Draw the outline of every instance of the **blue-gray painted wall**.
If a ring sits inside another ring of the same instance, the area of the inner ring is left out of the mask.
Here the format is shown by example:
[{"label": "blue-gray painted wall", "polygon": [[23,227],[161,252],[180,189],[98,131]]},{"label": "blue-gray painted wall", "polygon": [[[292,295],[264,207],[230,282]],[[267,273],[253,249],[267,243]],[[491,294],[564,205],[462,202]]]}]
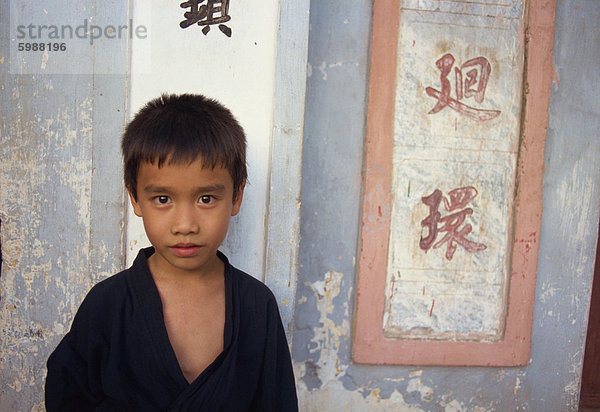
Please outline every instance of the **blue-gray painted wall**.
[{"label": "blue-gray painted wall", "polygon": [[554,51],[557,79],[552,87],[545,159],[546,165],[543,188],[543,210],[532,340],[531,363],[525,367],[503,368],[374,366],[359,365],[351,363],[351,330],[355,293],[363,150],[365,132],[371,1],[320,0],[311,2],[305,136],[303,157],[300,262],[295,314],[293,352],[301,401],[306,410],[497,410],[565,411],[577,409],[578,396],[598,226],[600,198],[600,102],[596,89],[600,83],[600,28],[600,2],[558,0],[556,7],[556,25]]},{"label": "blue-gray painted wall", "polygon": [[[108,51],[86,46],[79,56],[83,59],[97,60],[111,52],[120,68],[112,67],[118,75],[80,74],[76,75],[40,74],[11,74],[10,63],[18,63],[22,57],[10,55],[9,0],[0,0],[0,185],[0,205],[2,261],[0,287],[0,411],[22,411],[43,410],[43,387],[46,358],[66,331],[83,296],[93,284],[122,268],[124,261],[122,238],[123,192],[119,149],[120,135],[125,121],[128,93],[126,48],[113,47]],[[64,1],[62,22],[78,24],[82,9],[90,10],[91,16],[106,12],[114,17],[127,16],[128,6],[126,1],[105,2],[104,7],[93,1],[81,0],[74,10],[72,2]],[[30,22],[25,2],[21,2],[23,23]],[[61,58],[59,52],[51,58]]]}]

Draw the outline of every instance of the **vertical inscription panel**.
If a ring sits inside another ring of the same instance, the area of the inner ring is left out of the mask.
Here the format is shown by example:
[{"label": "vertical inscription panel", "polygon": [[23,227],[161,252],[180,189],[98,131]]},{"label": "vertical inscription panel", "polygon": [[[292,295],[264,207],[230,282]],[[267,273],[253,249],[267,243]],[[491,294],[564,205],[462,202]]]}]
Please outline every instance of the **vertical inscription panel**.
[{"label": "vertical inscription panel", "polygon": [[[391,219],[383,326],[384,336],[391,338],[422,339],[497,340],[503,336],[508,281],[511,227],[510,210],[513,198],[519,126],[521,72],[523,57],[519,46],[520,4],[488,3],[486,7],[464,2],[450,2],[444,12],[429,10],[428,3],[404,2],[400,17],[394,118]],[[486,17],[492,12],[505,14],[503,19]]]},{"label": "vertical inscription panel", "polygon": [[364,171],[361,228],[352,358],[358,363],[428,365],[516,366],[529,362],[539,231],[541,222],[543,157],[552,66],[553,3],[531,0],[526,13],[523,0],[486,0],[481,2],[410,0],[375,0],[374,6]]},{"label": "vertical inscription panel", "polygon": [[482,161],[466,161],[431,159],[431,153],[420,150],[424,157],[405,160],[394,165],[394,189],[386,289],[386,299],[384,319],[384,336],[392,338],[446,339],[486,339],[495,340],[502,336],[504,324],[506,293],[506,268],[507,238],[511,232],[508,226],[510,192],[513,170],[510,156],[498,159],[484,155]]}]

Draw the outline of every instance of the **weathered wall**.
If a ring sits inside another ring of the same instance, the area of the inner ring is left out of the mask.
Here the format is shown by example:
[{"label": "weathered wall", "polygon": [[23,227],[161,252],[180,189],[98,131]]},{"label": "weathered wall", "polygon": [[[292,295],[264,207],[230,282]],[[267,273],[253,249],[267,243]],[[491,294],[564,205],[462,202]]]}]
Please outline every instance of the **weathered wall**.
[{"label": "weathered wall", "polygon": [[351,362],[351,340],[354,304],[362,156],[365,130],[368,48],[370,29],[371,2],[330,0],[311,2],[311,22],[302,187],[300,263],[295,315],[293,352],[302,410],[480,410],[514,410],[553,411],[576,410],[597,230],[600,199],[600,163],[598,98],[593,85],[600,84],[596,68],[599,64],[598,31],[595,25],[600,13],[600,5],[594,2],[558,1],[554,55],[556,78],[552,92],[546,150],[546,171],[544,177],[544,201],[532,341],[531,363],[527,367],[502,368],[414,367],[357,365]]},{"label": "weathered wall", "polygon": [[[82,298],[91,285],[122,267],[122,190],[118,143],[124,120],[126,101],[126,55],[116,46],[102,52],[110,54],[116,75],[95,75],[85,72],[74,75],[44,74],[40,54],[30,53],[29,58],[37,57],[36,66],[26,66],[26,57],[10,54],[9,11],[9,0],[1,0],[0,5],[0,155],[0,205],[2,261],[0,284],[0,411],[42,410],[43,386],[47,356],[64,334]],[[96,8],[96,1],[80,1],[76,11],[64,1],[60,21],[79,25],[82,9],[92,17],[106,12],[108,18],[127,15],[126,2]],[[21,1],[23,24],[35,23],[35,13],[43,13],[42,8],[30,9]],[[93,61],[100,49],[85,43],[78,54],[82,60]],[[61,59],[58,52],[49,59]],[[32,74],[18,74],[22,70]]]}]

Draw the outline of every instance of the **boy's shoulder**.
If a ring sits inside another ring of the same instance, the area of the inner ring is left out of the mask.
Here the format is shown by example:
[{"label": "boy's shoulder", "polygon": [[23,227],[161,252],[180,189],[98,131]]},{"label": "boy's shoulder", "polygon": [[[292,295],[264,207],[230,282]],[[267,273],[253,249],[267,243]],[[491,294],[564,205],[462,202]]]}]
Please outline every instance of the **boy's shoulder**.
[{"label": "boy's shoulder", "polygon": [[229,263],[226,259],[227,259],[223,254],[219,252],[220,256],[225,259],[226,265],[226,270],[230,271],[225,275],[231,277],[234,288],[239,289],[241,293],[251,294],[259,298],[267,300],[274,299],[275,298],[271,290],[263,282],[242,270],[237,268]]},{"label": "boy's shoulder", "polygon": [[225,257],[226,269],[226,282],[231,282],[231,288],[233,304],[237,304],[242,311],[242,315],[254,316],[255,315],[261,317],[269,313],[278,316],[279,312],[277,301],[275,296],[269,287],[260,280],[241,270],[235,267],[229,263],[224,255],[219,252],[222,259]]},{"label": "boy's shoulder", "polygon": [[95,318],[100,317],[105,318],[110,316],[113,311],[118,311],[120,306],[132,296],[128,289],[128,283],[127,279],[130,275],[130,267],[97,283],[89,290],[82,302],[78,310],[78,315]]},{"label": "boy's shoulder", "polygon": [[[92,287],[82,303],[80,310],[101,314],[108,317],[112,311],[120,312],[123,305],[131,304],[135,306],[140,303],[145,306],[155,301],[158,297],[158,292],[152,280],[147,264],[147,259],[153,252],[152,248],[142,249],[130,267],[99,282]],[[274,302],[277,307],[275,296],[272,291],[260,280],[232,265],[224,254],[218,251],[220,258],[224,261],[226,269],[225,275],[229,280],[231,288],[236,300],[243,305],[271,306]]]},{"label": "boy's shoulder", "polygon": [[93,286],[92,287],[87,294],[85,300],[92,300],[101,302],[107,299],[112,300],[125,296],[127,287],[127,278],[130,268],[129,268],[112,275],[100,281]]},{"label": "boy's shoulder", "polygon": [[149,253],[147,249],[142,249],[131,265],[121,271],[109,276],[95,284],[88,293],[88,297],[105,298],[111,296],[115,298],[119,298],[130,294],[126,290],[134,284],[144,280],[145,277],[150,277],[146,259]]},{"label": "boy's shoulder", "polygon": [[108,277],[95,284],[89,291],[82,302],[78,312],[88,312],[89,316],[96,317],[108,318],[113,314],[117,314],[122,311],[123,305],[131,303],[135,295],[152,293],[151,288],[148,288],[151,277],[147,268],[147,263],[146,259],[150,250],[142,249],[130,267]]}]

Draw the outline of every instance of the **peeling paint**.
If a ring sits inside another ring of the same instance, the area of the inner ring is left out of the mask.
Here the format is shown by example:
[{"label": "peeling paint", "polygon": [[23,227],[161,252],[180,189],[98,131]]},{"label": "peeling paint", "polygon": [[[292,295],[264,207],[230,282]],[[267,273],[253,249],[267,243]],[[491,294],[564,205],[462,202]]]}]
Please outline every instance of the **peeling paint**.
[{"label": "peeling paint", "polygon": [[516,396],[518,392],[521,387],[521,381],[519,377],[516,377],[515,380],[515,384],[513,394]]},{"label": "peeling paint", "polygon": [[[91,133],[94,128],[95,102],[89,95],[91,84],[84,77],[74,80],[63,78],[56,89],[49,78],[37,83],[34,76],[21,76],[12,89],[1,92],[6,102],[1,114],[0,131],[2,142],[0,152],[0,215],[2,219],[2,277],[0,285],[0,300],[4,310],[0,311],[0,366],[4,387],[0,392],[0,410],[43,410],[43,386],[47,356],[67,330],[83,296],[95,282],[117,267],[112,263],[119,257],[106,249],[96,272],[90,275],[91,246],[102,252],[102,242],[92,245],[93,225],[92,185],[93,181],[93,138],[103,132]],[[107,233],[114,228],[104,220],[103,228]]]},{"label": "peeling paint", "polygon": [[[323,384],[336,380],[339,375],[343,373],[345,369],[340,366],[340,361],[338,355],[339,348],[342,340],[347,339],[350,332],[350,325],[346,315],[340,324],[336,324],[331,315],[334,310],[333,300],[339,295],[343,276],[341,273],[330,271],[325,274],[324,279],[308,285],[315,295],[317,304],[317,309],[320,315],[319,326],[314,328],[314,337],[312,341],[314,345],[308,352],[319,354],[318,363],[319,367],[318,374],[319,378]],[[346,314],[348,309],[346,304]]]},{"label": "peeling paint", "polygon": [[[313,328],[314,334],[307,351],[317,356],[315,361],[294,362],[300,410],[331,410],[330,400],[336,398],[336,410],[355,411],[375,410],[388,411],[420,411],[420,408],[405,402],[403,395],[397,390],[393,390],[389,396],[383,397],[380,388],[361,387],[351,391],[347,390],[342,383],[343,377],[347,375],[349,366],[340,359],[341,345],[349,339],[350,331],[348,300],[344,301],[342,311],[333,301],[340,296],[343,287],[344,277],[342,273],[328,270],[318,281],[304,284],[312,291],[319,317],[318,326]],[[415,378],[409,384],[413,390],[419,392],[422,399],[427,399],[433,393],[431,389],[421,383],[419,377],[423,371],[413,371],[410,376]],[[315,377],[319,383],[317,388],[310,387],[305,383],[310,375],[312,383]],[[348,289],[346,299],[351,299],[353,289]],[[304,296],[299,300],[305,305],[309,298]],[[404,382],[404,378],[391,380],[391,382]],[[341,397],[334,394],[344,393]]]},{"label": "peeling paint", "polygon": [[327,68],[327,64],[324,60],[319,66],[318,69],[322,76],[322,80],[326,81],[328,77],[328,75],[325,69]]},{"label": "peeling paint", "polygon": [[433,395],[433,389],[423,384],[420,378],[414,378],[409,380],[407,388],[407,392],[419,392],[421,401],[431,402]]},{"label": "peeling paint", "polygon": [[[367,396],[363,396],[359,391],[347,391],[339,381],[332,381],[318,391],[310,392],[304,392],[299,389],[299,398],[300,410],[307,411],[354,411],[358,412],[371,411],[385,411],[394,412],[401,411],[403,412],[422,411],[422,409],[414,405],[407,403],[400,392],[394,391],[389,398],[385,399],[380,398],[377,391],[372,391],[368,392]],[[331,404],[331,399],[335,399],[335,406]]]},{"label": "peeling paint", "polygon": [[416,377],[422,376],[423,372],[423,370],[416,370],[418,371],[413,371],[409,372],[408,376],[411,378]]}]

